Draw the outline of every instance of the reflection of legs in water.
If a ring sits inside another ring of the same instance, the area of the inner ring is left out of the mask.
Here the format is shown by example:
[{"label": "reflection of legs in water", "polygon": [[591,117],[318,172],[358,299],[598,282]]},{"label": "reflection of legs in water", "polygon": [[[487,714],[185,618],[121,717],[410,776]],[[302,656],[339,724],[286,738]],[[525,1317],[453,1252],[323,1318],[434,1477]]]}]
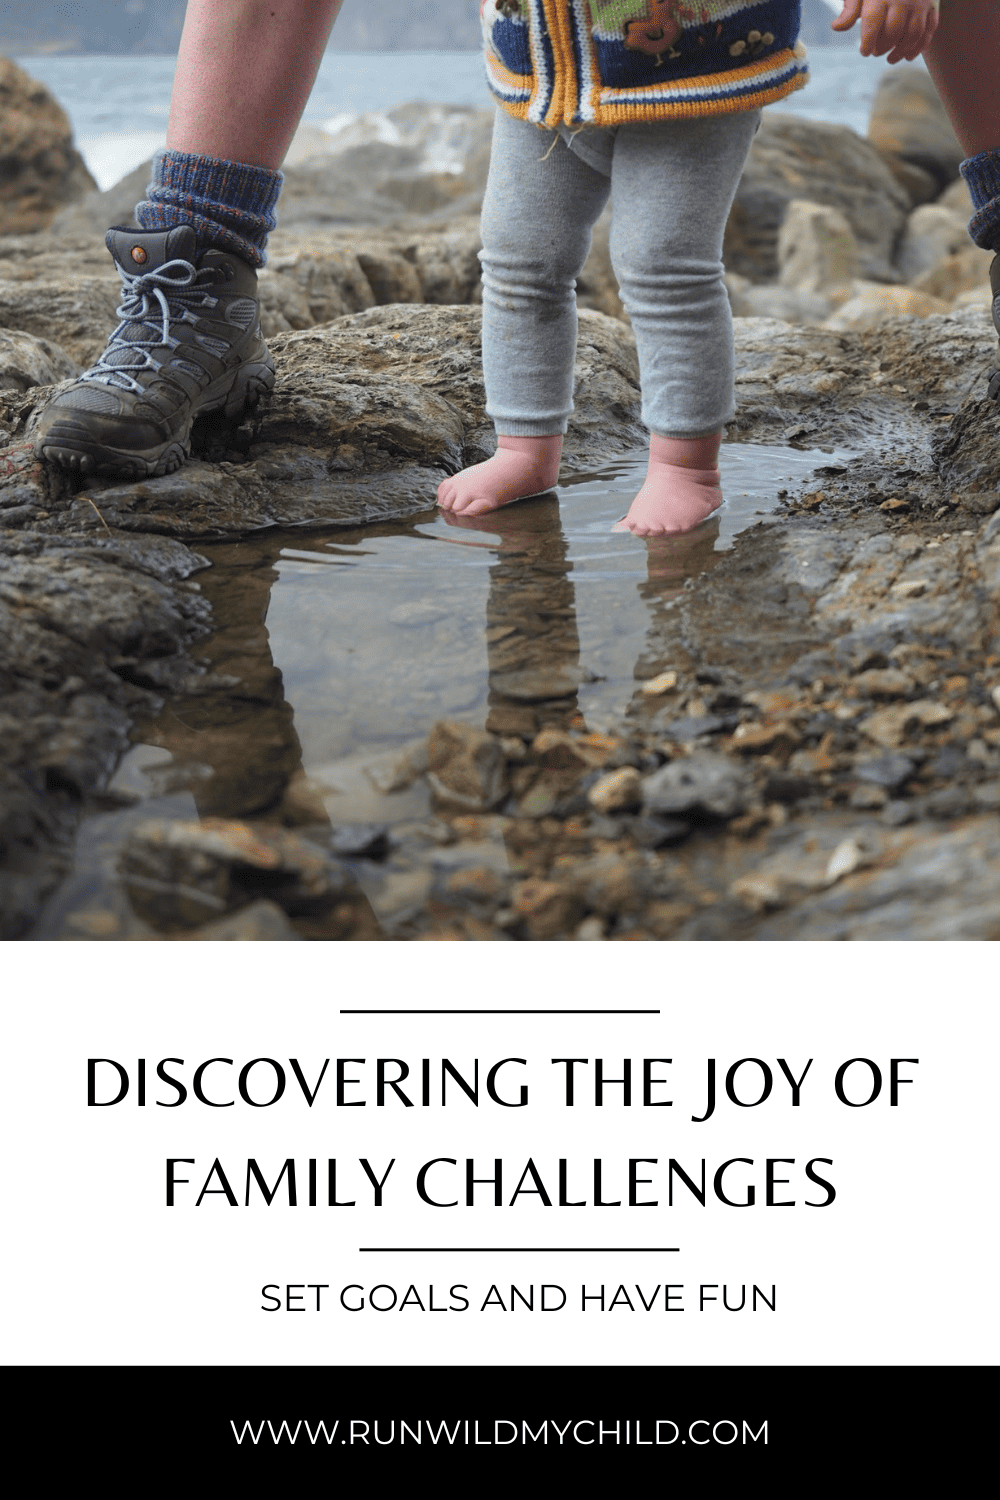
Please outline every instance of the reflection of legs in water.
[{"label": "reflection of legs in water", "polygon": [[[217,629],[195,652],[206,664],[210,677],[237,679],[199,695],[171,701],[153,722],[139,727],[138,738],[165,747],[181,765],[188,763],[211,772],[193,776],[191,788],[201,816],[241,817],[277,808],[292,777],[301,768],[302,758],[291,707],[285,700],[281,673],[273,664],[265,621],[280,546],[257,541],[211,549],[213,566],[200,575],[202,594],[210,602]],[[317,804],[316,821],[324,819],[322,804]]]},{"label": "reflection of legs in water", "polygon": [[489,675],[489,712],[487,727],[499,733],[530,735],[541,725],[566,725],[578,712],[576,685],[579,679],[579,647],[574,592],[567,555],[568,545],[560,523],[558,503],[555,497],[545,497],[479,522],[469,516],[447,517],[449,524],[501,535],[497,561],[491,569],[486,616]]}]

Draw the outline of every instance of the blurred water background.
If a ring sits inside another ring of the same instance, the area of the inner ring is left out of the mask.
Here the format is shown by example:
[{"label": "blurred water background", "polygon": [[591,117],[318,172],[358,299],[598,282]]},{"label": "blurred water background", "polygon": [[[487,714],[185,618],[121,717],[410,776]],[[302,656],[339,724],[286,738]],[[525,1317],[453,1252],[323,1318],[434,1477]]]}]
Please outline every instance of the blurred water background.
[{"label": "blurred water background", "polygon": [[[70,117],[79,148],[101,189],[113,185],[164,143],[175,57],[171,55],[46,55],[20,55],[15,60],[50,89]],[[304,123],[336,132],[359,114],[414,100],[437,104],[491,108],[479,51],[327,51],[303,118]],[[845,124],[864,135],[872,97],[886,65],[884,59],[862,58],[854,46],[830,45],[810,48],[811,80],[807,88],[772,108],[793,112],[814,120]]]}]

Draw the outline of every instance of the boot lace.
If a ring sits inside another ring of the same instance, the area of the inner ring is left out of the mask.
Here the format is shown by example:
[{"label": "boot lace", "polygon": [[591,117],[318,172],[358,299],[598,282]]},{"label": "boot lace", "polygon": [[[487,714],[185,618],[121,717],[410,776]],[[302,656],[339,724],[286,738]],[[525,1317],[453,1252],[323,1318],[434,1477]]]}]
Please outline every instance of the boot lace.
[{"label": "boot lace", "polygon": [[[154,357],[152,350],[175,351],[182,343],[171,334],[171,325],[180,322],[199,323],[194,309],[218,306],[218,299],[205,292],[203,279],[214,280],[211,270],[198,271],[188,260],[174,259],[149,272],[133,275],[118,267],[124,290],[115,314],[121,319],[98,362],[79,378],[114,386],[144,394],[136,375],[150,370],[159,372],[165,361]],[[218,340],[197,338],[199,342],[217,351]]]}]

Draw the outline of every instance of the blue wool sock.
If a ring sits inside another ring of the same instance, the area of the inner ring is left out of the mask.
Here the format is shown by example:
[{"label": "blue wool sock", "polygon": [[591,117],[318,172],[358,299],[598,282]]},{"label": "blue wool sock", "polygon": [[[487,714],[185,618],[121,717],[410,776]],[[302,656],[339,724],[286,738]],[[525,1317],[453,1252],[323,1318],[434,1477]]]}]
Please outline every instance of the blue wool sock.
[{"label": "blue wool sock", "polygon": [[969,232],[975,243],[982,248],[1000,251],[1000,149],[982,152],[963,162],[960,169],[969,189],[976,212],[969,224]]},{"label": "blue wool sock", "polygon": [[136,206],[135,217],[143,229],[167,229],[183,223],[192,225],[202,243],[240,256],[257,269],[265,263],[268,234],[276,227],[275,208],[283,181],[282,173],[263,168],[180,151],[159,150],[153,158],[153,178],[147,190],[148,198]]}]

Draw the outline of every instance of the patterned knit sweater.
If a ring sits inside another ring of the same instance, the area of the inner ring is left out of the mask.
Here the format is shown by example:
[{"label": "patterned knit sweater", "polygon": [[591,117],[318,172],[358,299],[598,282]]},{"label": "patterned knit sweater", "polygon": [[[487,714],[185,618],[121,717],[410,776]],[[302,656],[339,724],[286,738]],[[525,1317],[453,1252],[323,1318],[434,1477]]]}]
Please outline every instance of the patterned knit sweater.
[{"label": "patterned knit sweater", "polygon": [[805,48],[798,41],[801,0],[593,0],[481,0],[488,83],[505,111],[545,127],[588,124],[607,125],[672,118],[693,118],[751,110],[790,94],[806,82]]}]

